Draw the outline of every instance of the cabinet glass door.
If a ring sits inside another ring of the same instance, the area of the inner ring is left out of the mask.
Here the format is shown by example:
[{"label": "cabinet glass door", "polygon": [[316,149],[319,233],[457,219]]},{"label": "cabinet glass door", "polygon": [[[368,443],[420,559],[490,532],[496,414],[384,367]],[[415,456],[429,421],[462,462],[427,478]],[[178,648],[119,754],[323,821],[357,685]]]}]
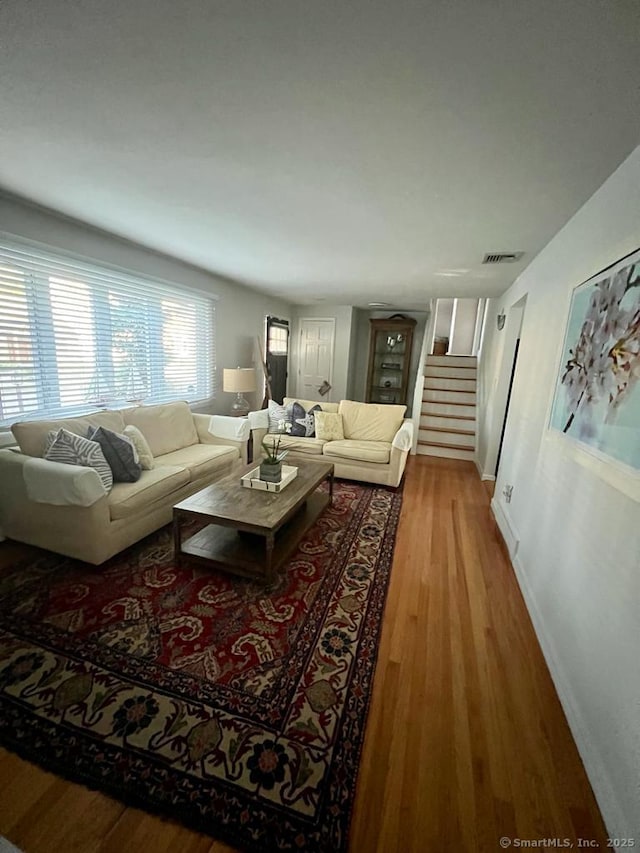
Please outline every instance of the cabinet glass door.
[{"label": "cabinet glass door", "polygon": [[374,355],[370,390],[371,402],[399,404],[404,403],[405,391],[403,385],[406,350],[406,334],[399,331],[379,329],[375,332]]}]

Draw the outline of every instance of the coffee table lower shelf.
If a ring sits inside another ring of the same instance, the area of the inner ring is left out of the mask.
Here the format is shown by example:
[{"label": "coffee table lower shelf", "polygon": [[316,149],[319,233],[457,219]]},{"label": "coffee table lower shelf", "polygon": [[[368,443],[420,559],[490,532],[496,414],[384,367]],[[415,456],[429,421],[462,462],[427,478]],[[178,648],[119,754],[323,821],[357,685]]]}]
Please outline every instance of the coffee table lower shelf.
[{"label": "coffee table lower shelf", "polygon": [[292,552],[302,537],[330,502],[330,494],[318,491],[311,494],[297,512],[277,530],[269,531],[238,524],[227,526],[220,523],[211,523],[185,541],[180,543],[180,518],[176,515],[174,519],[174,535],[176,539],[176,560],[184,559],[218,567],[238,575],[271,583],[279,566]]}]

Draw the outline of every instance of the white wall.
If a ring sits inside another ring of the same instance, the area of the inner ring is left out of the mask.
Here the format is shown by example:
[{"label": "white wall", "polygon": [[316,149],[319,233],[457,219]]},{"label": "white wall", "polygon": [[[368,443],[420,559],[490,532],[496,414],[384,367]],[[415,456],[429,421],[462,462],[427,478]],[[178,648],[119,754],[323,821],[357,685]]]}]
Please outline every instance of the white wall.
[{"label": "white wall", "polygon": [[[198,268],[116,237],[10,196],[0,195],[0,230],[132,271],[158,277],[177,284],[210,292],[218,296],[216,304],[216,342],[218,385],[217,397],[206,410],[216,413],[228,413],[235,395],[222,392],[222,368],[256,365],[260,380],[262,373],[257,356],[255,340],[257,335],[264,336],[264,317],[270,313],[286,319],[291,313],[289,305],[229,280],[217,277]],[[245,395],[251,404],[259,406],[262,400],[262,391]]]},{"label": "white wall", "polygon": [[300,320],[304,318],[335,318],[335,331],[334,354],[332,378],[332,390],[322,399],[326,401],[337,402],[348,397],[347,392],[349,381],[349,366],[352,359],[351,352],[352,334],[352,317],[353,307],[321,303],[313,305],[296,306],[292,309],[293,317],[292,328],[288,394],[296,396],[297,390],[299,359]]},{"label": "white wall", "polygon": [[471,355],[473,350],[473,346],[476,327],[479,299],[467,299],[460,298],[455,300],[455,315],[453,333],[451,337],[448,353],[454,355]]},{"label": "white wall", "polygon": [[[585,464],[571,451],[567,440],[546,428],[556,377],[572,288],[640,245],[640,151],[639,147],[545,248],[510,289],[490,306],[480,372],[482,414],[479,441],[480,455],[493,445],[500,422],[492,416],[489,400],[500,373],[507,334],[495,331],[495,315],[501,306],[508,312],[526,296],[519,358],[494,500],[497,518],[515,554],[514,565],[539,638],[610,834],[619,837],[640,837],[640,505]],[[505,503],[501,493],[505,483],[514,484],[512,503]]]},{"label": "white wall", "polygon": [[454,303],[454,298],[441,298],[437,300],[436,309],[435,331],[433,336],[450,338],[450,334]]}]

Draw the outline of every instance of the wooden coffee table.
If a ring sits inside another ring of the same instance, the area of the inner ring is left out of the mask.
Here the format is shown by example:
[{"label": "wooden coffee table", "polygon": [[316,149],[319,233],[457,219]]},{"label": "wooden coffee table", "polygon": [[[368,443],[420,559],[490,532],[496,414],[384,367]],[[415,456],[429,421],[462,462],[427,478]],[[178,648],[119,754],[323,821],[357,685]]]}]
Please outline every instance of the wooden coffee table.
[{"label": "wooden coffee table", "polygon": [[[175,558],[178,564],[184,559],[193,560],[218,567],[242,576],[260,579],[269,585],[274,581],[278,567],[332,499],[334,464],[318,461],[299,463],[297,477],[279,493],[249,489],[241,486],[240,477],[256,465],[239,466],[230,474],[181,501],[173,509],[173,525]],[[208,521],[208,525],[186,541],[182,541],[182,523],[193,518]],[[329,492],[317,490],[320,484],[328,480]]]}]

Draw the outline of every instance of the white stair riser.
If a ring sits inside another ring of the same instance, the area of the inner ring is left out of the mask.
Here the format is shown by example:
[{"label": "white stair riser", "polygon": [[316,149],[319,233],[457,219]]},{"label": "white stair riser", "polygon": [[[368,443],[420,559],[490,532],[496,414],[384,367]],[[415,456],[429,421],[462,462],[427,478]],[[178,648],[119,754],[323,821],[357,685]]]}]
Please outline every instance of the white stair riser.
[{"label": "white stair riser", "polygon": [[477,362],[476,357],[448,356],[437,356],[429,355],[426,359],[426,365],[432,365],[447,366],[451,367],[458,366],[476,366]]},{"label": "white stair riser", "polygon": [[466,460],[473,461],[474,457],[474,450],[459,450],[451,448],[446,448],[427,445],[417,445],[417,453],[421,455],[426,455],[452,459]]},{"label": "white stair riser", "polygon": [[444,390],[434,389],[425,389],[423,393],[424,399],[428,401],[450,402],[464,404],[475,404],[476,400],[475,393],[471,392],[452,392]]},{"label": "white stair riser", "polygon": [[466,416],[476,418],[476,411],[474,406],[462,405],[450,405],[446,403],[423,402],[421,412],[423,416],[433,414],[447,415],[453,417],[459,417]]},{"label": "white stair riser", "polygon": [[435,388],[439,388],[451,390],[462,390],[475,392],[476,388],[476,383],[475,379],[462,379],[443,377],[425,377],[424,382],[424,387]]},{"label": "white stair riser", "polygon": [[425,378],[434,377],[474,380],[477,378],[477,371],[475,370],[444,366],[432,365],[427,364],[425,368]]},{"label": "white stair riser", "polygon": [[418,434],[418,440],[439,443],[459,445],[473,449],[475,446],[475,435],[468,435],[451,432],[442,432],[429,429],[419,429]]},{"label": "white stair riser", "polygon": [[466,420],[462,418],[455,417],[455,414],[449,417],[441,417],[435,416],[426,412],[421,415],[420,420],[420,428],[436,427],[437,428],[447,428],[457,430],[475,431],[475,420]]}]

